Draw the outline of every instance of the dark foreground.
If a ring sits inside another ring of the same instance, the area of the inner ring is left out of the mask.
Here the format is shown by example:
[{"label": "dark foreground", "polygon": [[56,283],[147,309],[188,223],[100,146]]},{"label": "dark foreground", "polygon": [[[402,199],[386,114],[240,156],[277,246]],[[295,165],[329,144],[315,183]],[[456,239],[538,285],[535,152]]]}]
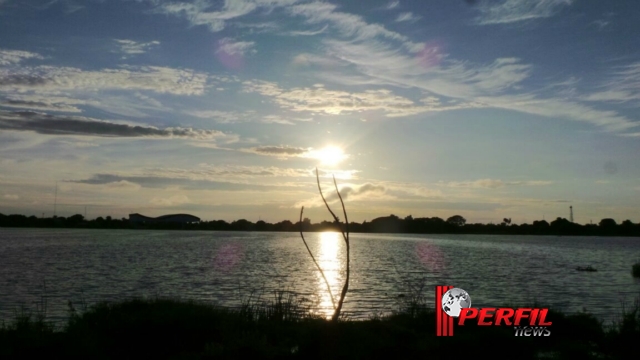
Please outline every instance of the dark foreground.
[{"label": "dark foreground", "polygon": [[239,310],[226,310],[203,304],[174,300],[131,300],[119,303],[98,304],[79,315],[70,303],[70,319],[64,327],[56,328],[41,318],[22,314],[0,328],[0,358],[89,358],[112,359],[137,358],[164,358],[168,359],[263,358],[356,359],[391,358],[441,359],[490,357],[494,359],[619,359],[640,358],[638,343],[640,339],[640,315],[637,302],[633,310],[624,314],[616,326],[605,328],[592,316],[586,313],[567,315],[551,310],[549,318],[553,323],[549,337],[515,337],[513,327],[487,327],[467,326],[454,328],[454,337],[436,337],[434,311],[423,308],[424,302],[408,301],[395,315],[363,321],[344,320],[334,323],[310,315],[302,305],[280,293],[270,305],[246,305]]}]

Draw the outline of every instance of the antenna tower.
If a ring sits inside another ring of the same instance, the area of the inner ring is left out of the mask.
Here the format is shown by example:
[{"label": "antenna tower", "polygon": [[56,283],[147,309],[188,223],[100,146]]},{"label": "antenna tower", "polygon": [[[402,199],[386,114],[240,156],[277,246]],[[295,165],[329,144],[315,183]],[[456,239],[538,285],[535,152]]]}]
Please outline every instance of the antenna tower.
[{"label": "antenna tower", "polygon": [[54,204],[54,217],[56,217],[57,211],[57,180],[56,183],[55,191]]},{"label": "antenna tower", "polygon": [[573,213],[573,209],[571,205],[570,208],[570,220],[573,224],[574,220]]}]

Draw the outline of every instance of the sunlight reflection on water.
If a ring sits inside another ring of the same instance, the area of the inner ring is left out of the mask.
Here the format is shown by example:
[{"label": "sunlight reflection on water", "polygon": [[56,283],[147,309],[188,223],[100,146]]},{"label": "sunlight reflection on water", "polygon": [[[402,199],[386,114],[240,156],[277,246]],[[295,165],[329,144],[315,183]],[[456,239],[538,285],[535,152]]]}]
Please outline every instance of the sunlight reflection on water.
[{"label": "sunlight reflection on water", "polygon": [[[338,276],[343,266],[340,255],[341,243],[343,240],[341,233],[333,232],[321,232],[318,244],[319,244],[318,263],[322,269],[328,282],[336,304],[342,287],[342,279]],[[332,316],[334,309],[332,300],[326,284],[319,271],[317,271],[317,293],[321,294],[321,298],[319,311],[328,318]]]}]

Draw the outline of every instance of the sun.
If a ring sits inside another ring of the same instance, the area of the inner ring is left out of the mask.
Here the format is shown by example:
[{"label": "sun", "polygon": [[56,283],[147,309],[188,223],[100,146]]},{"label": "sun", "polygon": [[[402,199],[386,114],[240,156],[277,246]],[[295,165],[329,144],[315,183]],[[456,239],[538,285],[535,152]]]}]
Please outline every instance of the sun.
[{"label": "sun", "polygon": [[334,146],[328,146],[321,149],[314,151],[312,157],[316,159],[320,160],[321,164],[328,165],[335,165],[339,163],[344,160],[348,156],[346,156],[341,148]]}]

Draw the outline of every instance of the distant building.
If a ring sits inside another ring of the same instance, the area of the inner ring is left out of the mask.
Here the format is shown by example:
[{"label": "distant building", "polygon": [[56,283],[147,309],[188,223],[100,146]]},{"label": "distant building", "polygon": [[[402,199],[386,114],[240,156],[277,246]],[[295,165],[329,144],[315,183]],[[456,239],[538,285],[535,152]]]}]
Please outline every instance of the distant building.
[{"label": "distant building", "polygon": [[136,213],[134,214],[129,214],[129,221],[133,223],[190,223],[196,223],[201,221],[201,219],[195,216],[187,214],[174,214],[164,215],[159,217],[153,218]]}]

